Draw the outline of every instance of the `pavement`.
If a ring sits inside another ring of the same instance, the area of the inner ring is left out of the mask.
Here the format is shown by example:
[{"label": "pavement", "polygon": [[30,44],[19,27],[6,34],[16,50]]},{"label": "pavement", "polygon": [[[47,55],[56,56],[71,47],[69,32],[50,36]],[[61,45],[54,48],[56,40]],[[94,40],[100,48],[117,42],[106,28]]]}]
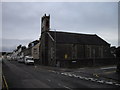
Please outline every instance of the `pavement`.
[{"label": "pavement", "polygon": [[89,68],[91,67],[87,68],[89,67],[85,68],[82,68],[77,70],[76,72],[79,72],[93,75],[101,77],[108,79],[110,79],[114,80],[118,82],[120,81],[119,75],[120,74],[116,73],[116,66],[114,65],[112,66],[101,67],[97,67],[93,68],[95,67]]},{"label": "pavement", "polygon": [[94,75],[93,75],[95,72],[95,70],[97,74],[100,74],[98,73],[105,70],[101,69],[98,69],[98,70],[94,68],[94,73],[93,72],[93,68],[87,68],[89,67],[84,68],[72,69],[65,68],[53,67],[48,66],[34,65],[26,65],[22,63],[18,63],[17,61],[10,61],[4,60],[3,65],[3,73],[5,77],[5,79],[7,83],[8,88],[50,88],[54,89],[59,88],[64,88],[72,90],[72,89],[81,88],[119,88],[120,86],[116,81],[112,81],[109,79],[104,78]]},{"label": "pavement", "polygon": [[97,82],[106,84],[115,85],[120,87],[120,74],[116,73],[116,70],[117,66],[115,65],[106,66],[98,67],[92,67],[76,68],[71,68],[73,69],[66,68],[54,67],[46,66],[36,65],[36,67],[42,68],[50,70],[55,73],[59,74],[60,73],[67,76],[80,78],[81,79],[88,80],[93,82]]},{"label": "pavement", "polygon": [[66,68],[56,67],[46,66],[36,65],[36,67],[38,67],[46,69],[55,70],[53,71],[67,72],[79,73],[82,74],[80,73],[87,75],[92,75],[97,76],[108,79],[111,79],[119,83],[120,83],[120,74],[116,73],[116,70],[117,66],[115,65],[108,66],[96,67],[91,67],[77,68],[70,68],[72,69]]}]

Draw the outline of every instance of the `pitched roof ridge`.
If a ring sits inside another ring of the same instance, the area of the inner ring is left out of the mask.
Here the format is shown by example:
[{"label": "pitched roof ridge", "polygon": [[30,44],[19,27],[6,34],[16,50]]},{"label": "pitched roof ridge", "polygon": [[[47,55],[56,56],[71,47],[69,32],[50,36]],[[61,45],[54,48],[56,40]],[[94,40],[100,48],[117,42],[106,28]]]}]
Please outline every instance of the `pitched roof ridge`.
[{"label": "pitched roof ridge", "polygon": [[50,31],[48,32],[53,32],[62,33],[73,34],[82,35],[86,35],[97,36],[96,34],[91,34],[79,33],[75,32],[77,33],[73,32],[69,32],[61,31]]}]

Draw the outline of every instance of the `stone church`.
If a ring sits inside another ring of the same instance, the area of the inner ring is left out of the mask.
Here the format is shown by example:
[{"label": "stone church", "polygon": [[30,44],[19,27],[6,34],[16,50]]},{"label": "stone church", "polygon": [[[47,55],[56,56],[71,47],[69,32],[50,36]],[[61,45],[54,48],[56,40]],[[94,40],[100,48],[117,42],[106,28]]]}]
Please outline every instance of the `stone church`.
[{"label": "stone church", "polygon": [[76,66],[85,65],[90,65],[95,63],[95,62],[99,64],[100,63],[105,63],[105,60],[107,61],[106,62],[109,62],[110,59],[105,59],[108,58],[112,57],[111,53],[110,52],[110,44],[108,43],[97,35],[95,34],[90,34],[72,33],[68,32],[52,31],[50,29],[50,15],[48,16],[46,16],[46,14],[42,17],[41,24],[41,29],[40,46],[40,56],[39,54],[40,59],[40,63],[43,65],[55,66],[62,67]]}]

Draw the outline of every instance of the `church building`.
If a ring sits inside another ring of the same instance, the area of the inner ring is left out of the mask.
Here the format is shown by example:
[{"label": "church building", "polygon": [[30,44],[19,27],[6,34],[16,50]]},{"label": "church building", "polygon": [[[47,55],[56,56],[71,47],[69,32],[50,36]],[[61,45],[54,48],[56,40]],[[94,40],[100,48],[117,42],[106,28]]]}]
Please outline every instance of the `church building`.
[{"label": "church building", "polygon": [[39,54],[40,59],[40,63],[43,65],[55,66],[62,67],[78,66],[83,65],[93,65],[95,63],[104,63],[105,61],[106,60],[106,62],[109,62],[110,59],[106,59],[112,57],[111,53],[110,52],[110,44],[108,43],[97,35],[95,34],[89,34],[75,33],[60,31],[51,31],[50,28],[50,15],[48,16],[47,17],[46,14],[42,17],[41,24],[41,29],[40,46],[40,56]]}]

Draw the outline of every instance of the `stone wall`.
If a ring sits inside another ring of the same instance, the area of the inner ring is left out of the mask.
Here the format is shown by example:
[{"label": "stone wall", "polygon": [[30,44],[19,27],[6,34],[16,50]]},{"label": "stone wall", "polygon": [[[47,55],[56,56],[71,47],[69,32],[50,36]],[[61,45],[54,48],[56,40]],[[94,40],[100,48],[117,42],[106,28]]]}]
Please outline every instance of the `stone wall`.
[{"label": "stone wall", "polygon": [[72,68],[86,67],[95,67],[102,66],[113,65],[117,65],[117,59],[115,58],[102,58],[100,59],[86,59],[72,60],[56,60],[61,63],[60,64],[59,66],[61,67]]}]

